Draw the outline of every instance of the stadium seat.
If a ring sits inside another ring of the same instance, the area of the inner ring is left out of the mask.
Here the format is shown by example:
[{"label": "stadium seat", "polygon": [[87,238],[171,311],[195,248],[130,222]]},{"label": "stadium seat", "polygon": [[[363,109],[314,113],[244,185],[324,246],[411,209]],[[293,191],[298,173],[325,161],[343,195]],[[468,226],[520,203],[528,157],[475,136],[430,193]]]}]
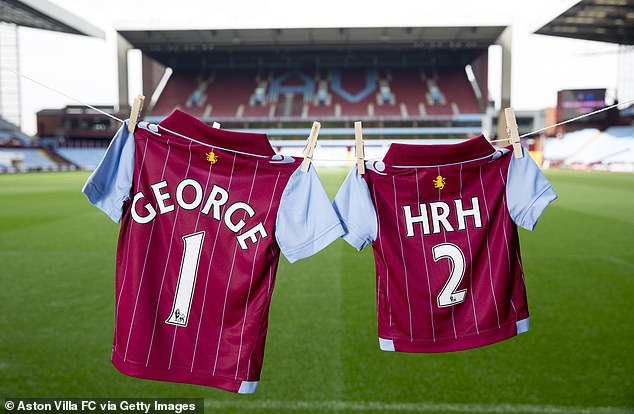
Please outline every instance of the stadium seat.
[{"label": "stadium seat", "polygon": [[603,166],[607,168],[616,165],[634,165],[634,127],[628,126],[618,126],[609,128],[603,132],[593,128],[567,133],[562,138],[548,139],[545,143],[543,151],[544,159],[548,161],[561,162],[565,166],[575,167],[590,166]]},{"label": "stadium seat", "polygon": [[396,119],[400,118],[446,116],[481,113],[478,102],[464,71],[456,69],[442,69],[428,70],[429,74],[418,68],[383,68],[379,70],[355,68],[335,68],[319,70],[311,66],[302,68],[261,71],[255,69],[217,70],[207,77],[200,73],[186,71],[174,72],[152,111],[151,116],[167,116],[174,108],[186,107],[188,112],[203,119],[253,119],[274,121],[281,118],[334,118],[375,117]]},{"label": "stadium seat", "polygon": [[58,148],[57,153],[74,164],[80,167],[81,169],[92,170],[96,167],[102,158],[107,148]]},{"label": "stadium seat", "polygon": [[20,153],[22,156],[21,166],[18,168],[22,171],[41,171],[56,170],[58,169],[58,165],[46,157],[42,149],[34,148],[0,148],[0,152]]},{"label": "stadium seat", "polygon": [[599,133],[598,129],[591,128],[568,133],[559,138],[552,138],[545,141],[543,152],[544,159],[548,161],[562,161],[576,154],[586,145],[592,140],[597,138]]}]

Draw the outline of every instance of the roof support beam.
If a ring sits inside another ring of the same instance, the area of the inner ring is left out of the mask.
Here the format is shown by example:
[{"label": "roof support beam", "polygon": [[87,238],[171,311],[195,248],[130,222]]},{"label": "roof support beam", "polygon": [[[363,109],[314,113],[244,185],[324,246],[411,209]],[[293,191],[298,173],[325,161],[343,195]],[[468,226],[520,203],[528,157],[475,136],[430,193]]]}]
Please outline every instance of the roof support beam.
[{"label": "roof support beam", "polygon": [[[501,100],[500,103],[501,112],[504,108],[512,107],[511,102],[511,80],[512,58],[512,27],[508,26],[501,34],[495,43],[500,45],[502,49]],[[504,123],[504,117],[502,113],[500,113],[498,125],[498,137],[506,136],[506,126]]]},{"label": "roof support beam", "polygon": [[125,110],[130,108],[129,99],[128,66],[128,51],[133,48],[131,45],[124,37],[117,33],[117,54],[118,76],[118,110],[120,111]]}]

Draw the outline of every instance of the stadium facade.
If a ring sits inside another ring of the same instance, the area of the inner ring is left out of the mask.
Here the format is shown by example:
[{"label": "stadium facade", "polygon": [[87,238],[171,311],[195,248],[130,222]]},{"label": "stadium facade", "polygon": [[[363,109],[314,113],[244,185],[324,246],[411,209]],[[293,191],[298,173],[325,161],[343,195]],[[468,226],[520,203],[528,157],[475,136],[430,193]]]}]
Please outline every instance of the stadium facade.
[{"label": "stadium facade", "polygon": [[[490,97],[489,72],[499,70],[501,96],[495,98],[502,108],[511,106],[512,26],[489,17],[479,24],[447,19],[447,26],[421,19],[421,25],[309,27],[255,27],[249,23],[237,28],[218,28],[189,24],[154,25],[140,28],[136,24],[117,31],[118,81],[119,105],[99,109],[124,119],[129,111],[128,58],[132,49],[141,52],[142,91],[148,96],[143,114],[146,120],[158,122],[177,107],[206,122],[221,122],[224,128],[265,132],[274,140],[304,139],[313,120],[322,122],[321,139],[339,140],[351,137],[352,123],[358,120],[364,121],[364,134],[369,140],[418,139],[465,139],[485,132],[488,137],[505,134],[504,127]],[[69,107],[38,112],[38,138],[44,154],[57,154],[52,164],[91,169],[120,123],[88,108]],[[576,37],[590,39],[603,30],[606,41],[632,42],[631,30],[624,26],[613,6],[590,0],[583,0],[540,29],[538,33],[562,35],[576,30]],[[74,20],[50,5],[35,9],[36,1],[2,1],[11,10],[9,23],[101,37],[103,32],[80,21]],[[521,134],[557,121],[557,113],[550,111],[517,112]],[[489,51],[493,45],[501,49],[501,68],[490,68]],[[594,127],[603,130],[611,125],[609,117],[589,120],[601,124],[578,124],[573,128]],[[531,149],[541,150],[541,144],[530,140]],[[85,150],[94,153],[84,158]],[[564,128],[549,133],[563,133]],[[30,19],[19,19],[25,13]]]},{"label": "stadium facade", "polygon": [[[281,137],[291,136],[280,129],[306,126],[309,120],[320,120],[326,127],[322,134],[331,135],[329,128],[349,128],[354,120],[364,120],[369,135],[389,138],[395,128],[407,128],[409,137],[426,137],[449,134],[463,136],[477,134],[481,131],[483,115],[488,105],[488,47],[499,41],[505,54],[510,56],[509,28],[502,26],[471,26],[467,27],[364,27],[210,30],[120,30],[119,53],[121,57],[119,79],[120,107],[126,105],[128,93],[126,51],[135,48],[143,54],[143,91],[154,91],[147,112],[151,120],[160,119],[178,107],[207,122],[217,121],[230,128],[277,130]],[[503,88],[503,95],[510,97],[510,74]],[[510,73],[510,59],[503,59],[508,65],[502,69]]]}]

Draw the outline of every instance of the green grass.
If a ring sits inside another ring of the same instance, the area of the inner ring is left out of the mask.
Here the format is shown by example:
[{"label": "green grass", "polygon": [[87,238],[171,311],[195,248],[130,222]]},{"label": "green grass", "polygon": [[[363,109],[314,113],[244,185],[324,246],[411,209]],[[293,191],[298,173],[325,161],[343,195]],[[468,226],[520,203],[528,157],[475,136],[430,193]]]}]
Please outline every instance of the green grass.
[{"label": "green grass", "polygon": [[[634,412],[634,179],[634,175],[561,171],[548,171],[547,176],[561,197],[547,209],[534,232],[520,231],[531,315],[531,332],[510,340],[475,350],[443,354],[400,354],[379,352],[376,331],[374,264],[370,247],[359,254],[340,239],[316,256],[291,265],[282,259],[273,300],[264,366],[259,391],[253,396],[239,396],[211,388],[128,378],[114,369],[110,363],[114,309],[114,263],[118,228],[79,193],[87,173],[0,175],[0,397],[205,397],[208,412],[373,412],[524,412],[555,413]],[[342,169],[322,169],[319,174],[332,197],[346,174]]]}]

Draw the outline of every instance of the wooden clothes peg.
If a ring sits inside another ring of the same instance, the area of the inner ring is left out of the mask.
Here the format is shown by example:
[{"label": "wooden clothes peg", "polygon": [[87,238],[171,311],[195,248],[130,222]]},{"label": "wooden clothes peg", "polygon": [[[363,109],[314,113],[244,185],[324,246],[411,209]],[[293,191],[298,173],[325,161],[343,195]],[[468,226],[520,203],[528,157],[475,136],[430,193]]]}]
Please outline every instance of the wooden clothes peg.
[{"label": "wooden clothes peg", "polygon": [[134,100],[130,115],[128,126],[129,133],[133,133],[137,124],[142,107],[145,99],[144,95],[139,94]]},{"label": "wooden clothes peg", "polygon": [[303,153],[304,160],[303,160],[300,168],[302,172],[307,172],[311,163],[317,139],[319,132],[321,126],[319,122],[315,121],[312,126],[311,130],[306,147]]},{"label": "wooden clothes peg", "polygon": [[358,173],[362,175],[365,173],[364,145],[362,133],[362,122],[357,120],[354,124],[355,132],[355,154],[357,161],[357,165]]},{"label": "wooden clothes peg", "polygon": [[504,111],[507,129],[509,144],[513,145],[513,150],[515,158],[522,158],[523,154],[521,145],[520,140],[518,127],[515,114],[513,108],[505,108]]}]

